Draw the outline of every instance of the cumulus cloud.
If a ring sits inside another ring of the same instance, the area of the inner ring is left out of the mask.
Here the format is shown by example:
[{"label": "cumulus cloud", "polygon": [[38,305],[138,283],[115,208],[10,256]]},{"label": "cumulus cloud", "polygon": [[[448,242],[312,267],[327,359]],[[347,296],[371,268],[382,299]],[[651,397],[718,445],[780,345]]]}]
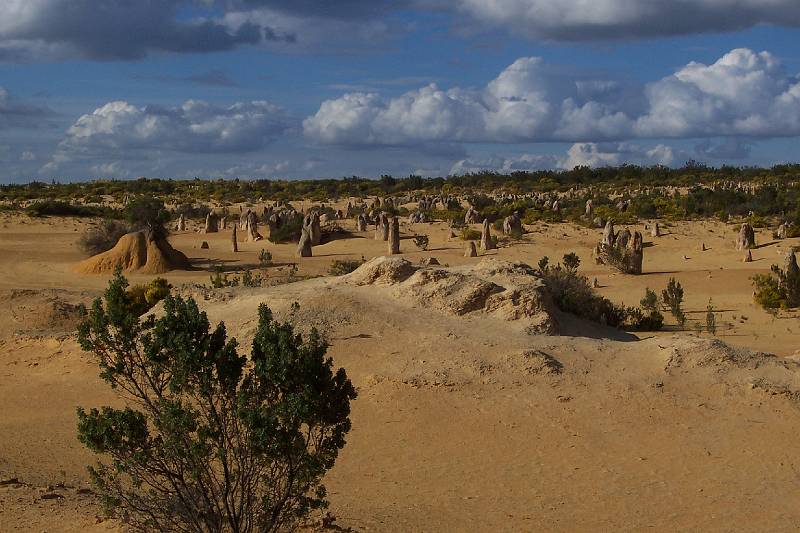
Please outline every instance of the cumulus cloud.
[{"label": "cumulus cloud", "polygon": [[757,53],[747,49],[735,49],[710,65],[692,62],[676,72],[641,89],[606,80],[568,80],[556,74],[537,57],[520,58],[504,70],[482,90],[474,91],[459,88],[441,89],[435,83],[387,100],[375,92],[353,92],[322,103],[316,114],[306,119],[303,125],[306,136],[320,143],[355,146],[378,145],[407,145],[444,142],[582,142],[613,141],[640,138],[675,138],[743,135],[769,137],[800,135],[800,78],[787,74],[779,60],[767,52]]},{"label": "cumulus cloud", "polygon": [[628,39],[740,30],[762,24],[800,27],[800,4],[795,0],[594,0],[589,2],[583,0],[457,0],[450,2],[439,0],[425,0],[430,5],[454,8],[478,25],[494,25],[527,37],[569,41],[582,41],[600,39]]},{"label": "cumulus cloud", "polygon": [[135,150],[139,149],[162,150],[189,153],[242,153],[260,149],[291,128],[291,120],[281,108],[264,101],[241,102],[228,106],[218,106],[201,101],[189,100],[179,107],[170,108],[155,106],[138,107],[124,101],[110,102],[90,113],[82,116],[67,130],[66,137],[60,144],[60,151],[82,153],[103,152],[113,150]]},{"label": "cumulus cloud", "polygon": [[645,89],[650,108],[644,116],[638,118],[634,131],[639,136],[658,136],[683,137],[725,135],[776,136],[800,135],[800,77],[788,75],[780,61],[768,52],[757,53],[748,49],[734,49],[711,65],[692,62],[672,75],[650,85]]},{"label": "cumulus cloud", "polygon": [[569,148],[565,157],[559,160],[558,167],[566,169],[571,169],[578,166],[601,167],[606,166],[617,166],[621,164],[656,165],[670,166],[676,163],[679,156],[684,157],[684,153],[676,150],[670,146],[662,144],[646,147],[633,143],[576,143]]}]

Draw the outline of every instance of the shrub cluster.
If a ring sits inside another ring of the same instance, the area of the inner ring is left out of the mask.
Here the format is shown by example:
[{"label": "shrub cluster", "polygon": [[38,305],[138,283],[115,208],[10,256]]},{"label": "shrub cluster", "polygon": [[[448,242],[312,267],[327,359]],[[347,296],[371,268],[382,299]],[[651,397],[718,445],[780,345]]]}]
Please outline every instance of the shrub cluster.
[{"label": "shrub cluster", "polygon": [[547,257],[543,257],[538,263],[539,271],[545,284],[559,309],[585,319],[618,328],[644,331],[661,330],[663,318],[656,308],[627,307],[623,305],[618,305],[596,293],[587,278],[577,272],[581,260],[575,253],[564,255],[563,264],[551,266]]}]

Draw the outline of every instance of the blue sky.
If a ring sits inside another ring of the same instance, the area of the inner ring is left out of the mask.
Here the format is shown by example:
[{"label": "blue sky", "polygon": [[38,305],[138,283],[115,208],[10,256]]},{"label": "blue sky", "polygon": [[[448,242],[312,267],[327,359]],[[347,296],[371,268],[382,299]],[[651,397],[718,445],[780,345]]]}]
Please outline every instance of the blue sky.
[{"label": "blue sky", "polygon": [[680,165],[690,158],[713,164],[766,165],[797,160],[797,140],[800,133],[800,4],[795,0],[598,0],[590,4],[577,0],[345,0],[338,2],[309,0],[6,0],[0,6],[0,182],[153,176],[176,177],[304,178],[413,173],[440,175],[484,169],[515,170],[629,163]]}]

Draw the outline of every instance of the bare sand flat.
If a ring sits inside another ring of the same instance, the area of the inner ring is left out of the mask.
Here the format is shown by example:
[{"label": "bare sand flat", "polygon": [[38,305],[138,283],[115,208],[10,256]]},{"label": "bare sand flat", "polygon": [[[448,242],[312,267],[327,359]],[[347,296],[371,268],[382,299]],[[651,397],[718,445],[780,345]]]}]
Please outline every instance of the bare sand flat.
[{"label": "bare sand flat", "polygon": [[[321,277],[272,287],[226,289],[210,295],[188,285],[181,292],[196,296],[213,321],[223,320],[244,346],[254,330],[257,305],[263,301],[284,317],[293,301],[301,303],[301,321],[318,325],[329,340],[335,364],[345,367],[358,389],[348,443],[327,479],[332,511],[342,527],[376,531],[576,531],[619,530],[792,531],[800,519],[800,497],[797,492],[800,370],[794,357],[800,340],[796,317],[783,314],[776,319],[754,306],[749,276],[767,270],[795,240],[774,243],[764,234],[750,264],[733,248],[734,226],[711,222],[675,223],[645,249],[644,276],[625,276],[593,263],[590,252],[602,232],[564,224],[531,226],[525,240],[486,254],[495,259],[533,264],[545,254],[555,261],[572,250],[582,256],[582,273],[599,281],[601,293],[614,300],[637,304],[647,286],[660,291],[673,275],[685,286],[690,319],[702,319],[709,297],[719,311],[717,338],[667,330],[638,337],[556,314],[562,336],[530,335],[522,322],[480,312],[460,315],[427,304],[392,285],[358,285],[341,278]],[[0,482],[0,531],[118,531],[119,523],[95,518],[99,511],[91,495],[78,493],[88,485],[85,467],[92,459],[75,438],[75,407],[114,403],[88,355],[81,353],[71,333],[75,319],[70,305],[88,301],[106,286],[109,277],[74,274],[71,267],[83,258],[74,243],[88,222],[57,218],[38,220],[2,215],[0,239],[0,324]],[[275,263],[268,275],[280,278],[296,260],[293,246],[243,242],[237,255],[230,251],[228,232],[204,235],[191,231],[174,234],[169,241],[192,260],[199,270],[166,274],[173,285],[208,283],[208,266],[220,263],[230,270],[256,264],[261,248],[272,251]],[[332,259],[383,256],[387,245],[369,232],[314,248],[315,257],[300,260],[298,276],[323,276]],[[448,239],[449,230],[444,224],[421,224],[403,228],[404,236],[424,232],[432,237],[428,253],[417,250],[407,238],[400,247],[412,263],[431,255],[450,267],[477,266],[483,258],[463,258],[464,241]],[[134,274],[133,282],[152,279]]]}]

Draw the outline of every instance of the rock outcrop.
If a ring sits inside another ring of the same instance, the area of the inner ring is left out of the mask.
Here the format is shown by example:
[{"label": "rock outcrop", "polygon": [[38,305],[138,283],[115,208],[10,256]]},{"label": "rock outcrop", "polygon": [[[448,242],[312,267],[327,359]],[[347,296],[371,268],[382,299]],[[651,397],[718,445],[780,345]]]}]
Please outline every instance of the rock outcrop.
[{"label": "rock outcrop", "polygon": [[748,223],[742,223],[736,242],[736,250],[745,250],[755,248],[756,244],[755,233],[753,227]]},{"label": "rock outcrop", "polygon": [[632,234],[629,230],[623,229],[618,234],[614,232],[613,224],[609,221],[605,226],[602,238],[593,252],[598,263],[610,266],[624,273],[637,275],[642,273],[643,255],[643,238],[641,233],[637,231]]},{"label": "rock outcrop", "polygon": [[166,238],[158,236],[156,232],[145,230],[125,234],[112,249],[87,259],[78,264],[75,270],[80,273],[91,274],[109,274],[114,272],[117,267],[121,267],[124,272],[148,274],[160,274],[173,270],[190,269],[190,263],[187,257],[181,252],[173,248],[168,242]]}]

